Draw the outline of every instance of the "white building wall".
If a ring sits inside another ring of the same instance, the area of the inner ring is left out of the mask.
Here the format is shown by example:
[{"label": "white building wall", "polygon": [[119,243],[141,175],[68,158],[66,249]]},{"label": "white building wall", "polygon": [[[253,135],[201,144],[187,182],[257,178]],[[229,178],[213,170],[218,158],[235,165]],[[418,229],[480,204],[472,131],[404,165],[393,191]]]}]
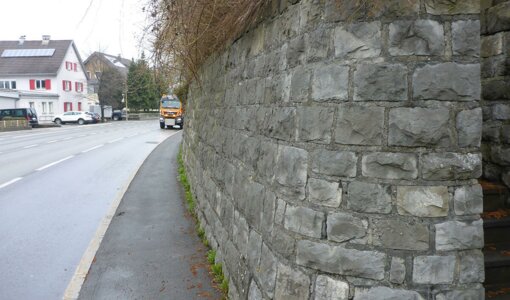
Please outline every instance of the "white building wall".
[{"label": "white building wall", "polygon": [[[79,62],[77,54],[72,46],[69,48],[61,65],[57,76],[55,79],[55,85],[52,84],[52,92],[58,93],[60,96],[60,102],[57,114],[64,113],[64,104],[68,102],[72,103],[72,109],[77,111],[79,107],[78,103],[81,103],[81,111],[88,111],[87,102],[87,80],[85,72]],[[77,70],[66,70],[66,61],[77,64]],[[71,91],[64,91],[63,86],[63,80],[71,81]],[[83,84],[83,92],[76,92],[76,82],[79,82]]]},{"label": "white building wall", "polygon": [[0,109],[15,108],[16,106],[16,99],[5,97],[0,96]]}]

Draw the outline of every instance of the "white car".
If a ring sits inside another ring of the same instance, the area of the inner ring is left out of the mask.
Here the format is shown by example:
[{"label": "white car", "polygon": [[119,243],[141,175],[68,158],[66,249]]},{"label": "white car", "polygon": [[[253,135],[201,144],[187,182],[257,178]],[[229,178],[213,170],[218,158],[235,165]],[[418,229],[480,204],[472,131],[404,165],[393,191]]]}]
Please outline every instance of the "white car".
[{"label": "white car", "polygon": [[82,125],[87,123],[91,123],[94,121],[93,120],[92,116],[83,111],[69,111],[62,114],[58,115],[54,117],[53,122],[59,125],[61,124],[70,123],[76,123]]}]

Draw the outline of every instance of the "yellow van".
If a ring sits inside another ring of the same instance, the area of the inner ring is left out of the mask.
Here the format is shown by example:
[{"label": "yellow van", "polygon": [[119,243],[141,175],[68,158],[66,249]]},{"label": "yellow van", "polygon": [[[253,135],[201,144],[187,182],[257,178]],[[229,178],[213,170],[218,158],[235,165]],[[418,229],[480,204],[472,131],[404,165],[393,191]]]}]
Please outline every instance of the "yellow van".
[{"label": "yellow van", "polygon": [[160,102],[160,128],[163,129],[168,128],[172,128],[175,126],[179,126],[182,130],[184,123],[184,118],[183,114],[184,112],[182,104],[179,100],[175,95],[163,95]]}]

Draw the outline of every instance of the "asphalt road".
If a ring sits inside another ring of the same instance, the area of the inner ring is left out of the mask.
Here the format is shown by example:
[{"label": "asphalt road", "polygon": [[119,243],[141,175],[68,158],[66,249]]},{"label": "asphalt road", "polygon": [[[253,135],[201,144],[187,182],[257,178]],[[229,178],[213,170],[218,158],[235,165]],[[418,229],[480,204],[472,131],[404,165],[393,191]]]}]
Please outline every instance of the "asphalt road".
[{"label": "asphalt road", "polygon": [[27,131],[0,133],[0,299],[61,299],[66,288],[83,254],[112,203],[127,186],[133,176],[145,159],[158,144],[179,131],[177,130],[161,130],[157,120],[147,121],[121,122],[80,126],[66,125],[60,128],[38,129]]}]

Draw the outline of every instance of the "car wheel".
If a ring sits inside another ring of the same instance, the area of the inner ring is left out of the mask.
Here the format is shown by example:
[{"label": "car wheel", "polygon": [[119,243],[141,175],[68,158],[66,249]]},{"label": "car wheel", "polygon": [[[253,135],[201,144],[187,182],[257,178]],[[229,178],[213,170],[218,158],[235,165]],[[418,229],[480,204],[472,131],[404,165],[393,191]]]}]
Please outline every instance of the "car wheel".
[{"label": "car wheel", "polygon": [[113,118],[114,121],[118,121],[120,119],[118,115],[114,115]]},{"label": "car wheel", "polygon": [[79,125],[82,125],[86,122],[82,119],[79,119],[78,122]]},{"label": "car wheel", "polygon": [[166,127],[164,123],[160,123],[160,127],[161,129],[165,129],[165,127]]},{"label": "car wheel", "polygon": [[61,119],[58,118],[53,121],[58,125],[61,125],[62,123]]}]

